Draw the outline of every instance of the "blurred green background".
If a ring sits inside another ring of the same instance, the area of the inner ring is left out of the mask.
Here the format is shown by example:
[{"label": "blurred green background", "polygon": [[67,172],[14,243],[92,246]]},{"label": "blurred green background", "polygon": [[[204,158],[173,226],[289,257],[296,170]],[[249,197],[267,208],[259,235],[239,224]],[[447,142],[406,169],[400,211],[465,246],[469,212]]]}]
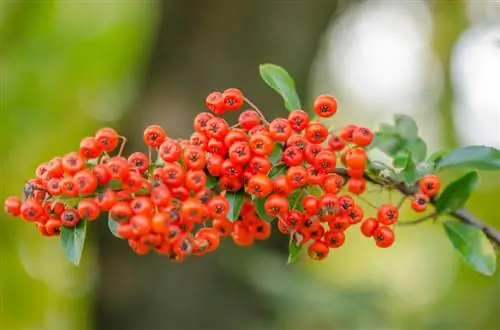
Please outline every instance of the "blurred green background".
[{"label": "blurred green background", "polygon": [[[141,131],[151,122],[164,126],[171,137],[188,137],[194,115],[203,109],[204,97],[211,91],[231,87],[241,88],[269,117],[285,113],[280,99],[259,80],[258,65],[269,61],[283,66],[295,77],[299,93],[308,105],[317,93],[334,93],[341,105],[333,124],[354,122],[374,128],[379,121],[388,121],[397,112],[415,117],[431,150],[467,144],[500,145],[500,1],[358,1],[336,0],[286,1],[245,0],[99,1],[5,1],[0,3],[0,71],[1,198],[22,192],[23,181],[32,176],[38,163],[77,148],[81,138],[106,125],[115,127],[130,139],[129,149],[140,148]],[[351,231],[346,245],[321,264],[304,260],[293,266],[285,267],[287,243],[283,237],[246,249],[226,244],[215,254],[176,265],[159,256],[136,257],[125,244],[109,235],[105,223],[93,223],[81,266],[77,269],[64,260],[58,239],[41,238],[34,226],[0,215],[0,330],[158,329],[187,330],[203,329],[234,330],[441,329],[497,329],[500,322],[500,273],[488,279],[469,270],[453,251],[438,224],[399,229],[396,247],[381,251],[355,231]],[[498,228],[499,174],[484,173],[482,184],[468,205],[480,217]]]}]

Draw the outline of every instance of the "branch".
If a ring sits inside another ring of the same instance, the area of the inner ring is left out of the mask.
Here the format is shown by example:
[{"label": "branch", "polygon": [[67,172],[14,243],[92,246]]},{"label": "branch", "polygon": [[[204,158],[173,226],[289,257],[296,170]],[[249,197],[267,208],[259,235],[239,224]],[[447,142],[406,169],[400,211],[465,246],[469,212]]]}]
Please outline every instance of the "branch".
[{"label": "branch", "polygon": [[[450,212],[449,215],[458,220],[464,223],[479,229],[497,246],[500,246],[500,230],[490,226],[481,220],[477,218],[466,209],[465,208],[461,208],[453,212]],[[383,186],[385,184],[392,187],[405,196],[413,196],[417,191],[417,187],[416,185],[408,187],[402,182],[387,180],[383,182],[376,180],[366,173],[365,172],[364,177],[367,181],[377,185]],[[336,168],[334,172],[344,177],[348,177],[347,170],[342,168]],[[436,198],[432,197],[429,201],[431,205],[436,206]]]}]

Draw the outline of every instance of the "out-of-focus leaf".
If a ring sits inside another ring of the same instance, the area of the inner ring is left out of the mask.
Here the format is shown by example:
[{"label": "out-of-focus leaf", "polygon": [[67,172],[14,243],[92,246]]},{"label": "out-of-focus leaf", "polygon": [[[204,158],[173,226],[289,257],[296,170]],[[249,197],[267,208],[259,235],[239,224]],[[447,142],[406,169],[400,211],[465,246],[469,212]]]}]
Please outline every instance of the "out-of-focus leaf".
[{"label": "out-of-focus leaf", "polygon": [[118,233],[118,224],[109,214],[108,219],[108,227],[111,233],[116,237],[122,239],[122,238]]},{"label": "out-of-focus leaf", "polygon": [[410,117],[406,115],[402,114],[397,114],[394,116],[395,126],[398,133],[403,139],[408,140],[413,140],[418,138],[418,128],[416,122]]},{"label": "out-of-focus leaf", "polygon": [[436,170],[442,170],[452,168],[463,168],[481,170],[500,170],[500,150],[491,147],[483,146],[469,146],[456,149],[451,151],[447,154],[439,159],[436,164]]},{"label": "out-of-focus leaf", "polygon": [[490,242],[482,231],[469,225],[456,221],[452,221],[446,220],[443,224],[446,233],[451,243],[469,267],[482,274],[489,276],[494,275],[496,268],[496,254]]}]

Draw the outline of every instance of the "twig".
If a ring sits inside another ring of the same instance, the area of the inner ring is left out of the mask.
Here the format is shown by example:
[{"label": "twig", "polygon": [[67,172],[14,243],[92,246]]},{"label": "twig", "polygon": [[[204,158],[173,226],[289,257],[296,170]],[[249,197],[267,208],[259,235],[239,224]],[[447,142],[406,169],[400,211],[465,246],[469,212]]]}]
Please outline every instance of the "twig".
[{"label": "twig", "polygon": [[437,216],[437,215],[435,212],[423,217],[421,217],[421,218],[409,221],[398,221],[398,223],[397,224],[401,226],[414,225],[419,224],[433,218]]},{"label": "twig", "polygon": [[[450,216],[461,222],[479,229],[494,243],[498,246],[500,246],[500,230],[490,226],[481,220],[477,218],[466,209],[464,207],[457,210],[449,213]],[[390,180],[386,183],[392,186],[405,196],[413,196],[418,190],[416,185],[408,187],[403,182],[399,182]],[[367,181],[377,185],[384,185],[366,173],[365,172],[364,177]],[[347,170],[343,168],[336,168],[333,172],[345,177],[347,176]],[[436,198],[432,197],[429,202],[432,206],[436,206]]]}]

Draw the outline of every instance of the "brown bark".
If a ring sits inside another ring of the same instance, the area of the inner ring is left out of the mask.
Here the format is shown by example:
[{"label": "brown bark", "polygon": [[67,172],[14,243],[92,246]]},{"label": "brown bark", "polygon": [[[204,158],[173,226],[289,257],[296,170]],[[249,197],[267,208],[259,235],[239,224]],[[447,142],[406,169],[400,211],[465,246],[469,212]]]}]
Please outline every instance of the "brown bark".
[{"label": "brown bark", "polygon": [[[170,136],[187,137],[192,130],[192,120],[197,112],[204,111],[204,99],[209,92],[230,87],[238,87],[269,116],[285,113],[281,99],[260,80],[258,65],[267,62],[283,65],[295,77],[299,94],[304,97],[308,74],[321,38],[336,8],[336,0],[295,1],[237,0],[172,0],[161,3],[160,24],[142,94],[137,105],[125,121],[125,131],[128,137],[140,137],[145,126],[154,123],[162,125]],[[230,330],[247,328],[254,321],[261,321],[273,316],[273,308],[263,308],[263,299],[222,266],[221,260],[232,258],[244,268],[245,259],[253,255],[252,250],[231,247],[229,242],[213,255],[189,260],[181,265],[172,264],[164,257],[152,256],[138,257],[128,250],[126,243],[107,236],[100,241],[100,266],[101,278],[97,298],[98,302],[96,328],[108,330],[119,329],[205,329]],[[129,144],[132,148],[140,148],[137,139]],[[286,242],[279,241],[279,247],[286,253]],[[227,120],[235,120],[233,114]]]}]

